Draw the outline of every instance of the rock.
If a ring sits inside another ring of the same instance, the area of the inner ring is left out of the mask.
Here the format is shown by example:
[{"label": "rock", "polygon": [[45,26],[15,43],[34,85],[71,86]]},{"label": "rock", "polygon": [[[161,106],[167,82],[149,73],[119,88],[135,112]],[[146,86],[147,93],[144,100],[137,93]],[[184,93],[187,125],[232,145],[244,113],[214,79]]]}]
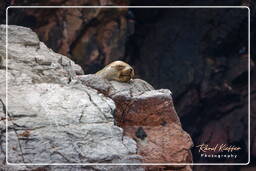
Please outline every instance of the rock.
[{"label": "rock", "polygon": [[[20,44],[26,46],[39,46],[40,41],[36,33],[34,32],[29,28],[22,27],[10,26],[10,29],[8,29],[8,42],[14,44]],[[6,27],[2,26],[1,25],[0,36],[0,41],[3,43],[6,39]]]},{"label": "rock", "polygon": [[[126,37],[126,51],[124,59],[132,65],[140,76],[145,79],[157,88],[164,87],[172,90],[177,112],[181,118],[183,128],[189,132],[196,144],[206,140],[216,143],[216,137],[229,137],[231,143],[236,142],[241,135],[247,136],[247,108],[246,98],[241,98],[241,102],[237,102],[238,96],[242,97],[247,96],[244,92],[249,84],[245,81],[247,77],[247,17],[240,15],[240,9],[223,10],[219,12],[215,9],[211,10],[203,10],[193,9],[185,13],[183,9],[171,10],[167,13],[162,9],[151,10],[131,9],[128,12],[127,22],[121,21],[122,28],[129,27],[134,28],[133,23],[136,23],[135,34]],[[109,20],[108,29],[104,31],[105,37],[96,40],[94,35],[99,27],[103,32],[104,22],[109,13],[98,10],[44,10],[23,10],[19,11],[15,9],[9,18],[9,22],[27,25],[40,34],[40,38],[50,47],[61,54],[69,53],[77,55],[71,57],[83,65],[87,73],[93,73],[109,60],[103,57],[110,53],[119,55],[123,54],[123,48],[111,48],[116,46],[119,38],[123,46],[124,36],[117,38],[121,32],[113,21]],[[171,2],[165,1],[153,2],[144,2],[132,0],[125,1],[103,0],[98,1],[88,0],[84,4],[84,0],[75,2],[80,5],[132,5],[200,5],[200,2]],[[255,2],[250,0],[236,0],[219,2],[211,0],[205,0],[203,5],[213,5],[236,6],[241,4],[251,6],[251,43],[255,43],[255,19]],[[252,144],[252,160],[256,159],[255,117],[252,117]],[[10,5],[24,5],[23,1],[0,1],[1,8]],[[53,0],[46,0],[42,2],[25,2],[26,5],[52,5]],[[255,112],[255,89],[251,92],[252,116]],[[73,5],[73,1],[54,1],[54,5]],[[234,130],[230,125],[223,128],[224,121],[237,122]],[[255,48],[251,48],[251,64],[255,63]],[[0,10],[0,21],[5,22],[5,10]],[[215,134],[211,137],[206,136],[213,127],[222,131],[210,131]],[[248,141],[243,138],[238,141],[246,148]],[[107,46],[106,42],[112,34],[114,41]],[[116,12],[116,16],[122,18],[123,14]],[[98,21],[99,25],[95,27],[94,19]],[[194,154],[194,162],[198,161]],[[201,170],[209,170],[208,166]],[[87,60],[80,59],[83,55]],[[256,78],[254,73],[250,78]],[[82,23],[89,23],[86,27]],[[148,67],[153,64],[155,68]],[[247,9],[242,10],[247,14]],[[241,134],[236,134],[237,129]],[[169,71],[163,75],[163,71]],[[223,105],[215,102],[223,102]],[[233,96],[235,90],[237,95]],[[243,154],[247,155],[248,150]],[[256,70],[254,66],[251,70]],[[247,156],[242,159],[247,160]],[[213,168],[213,170],[222,168]]]},{"label": "rock", "polygon": [[[0,160],[1,158],[0,168],[7,170],[82,170],[86,169],[91,170],[145,170],[139,166],[66,166],[9,166],[5,164],[6,154],[6,148],[5,122],[8,118],[8,152],[8,163],[84,163],[141,163],[142,157],[137,154],[137,145],[135,141],[124,134],[122,129],[114,124],[114,115],[116,108],[113,100],[99,93],[95,90],[82,84],[76,75],[84,73],[80,67],[68,58],[62,55],[55,53],[46,47],[44,43],[40,42],[36,34],[30,29],[18,26],[8,26],[9,38],[8,44],[8,60],[5,59],[5,51],[0,51],[0,57],[4,60],[0,72],[0,128],[1,132],[0,137]],[[5,49],[5,41],[2,35],[5,35],[5,26],[0,25],[0,49]],[[8,85],[5,84],[5,68],[8,68],[7,75]],[[6,94],[5,87],[8,86],[8,102],[5,101]],[[6,110],[8,117],[5,117]]]},{"label": "rock", "polygon": [[[154,88],[145,81],[138,79],[134,79],[127,83],[123,83],[115,81],[107,81],[95,75],[78,76],[83,84],[87,86],[95,89],[114,100],[117,108],[116,109],[115,118],[116,124],[124,129],[124,134],[136,140],[138,147],[138,154],[142,156],[145,163],[185,163],[192,162],[192,157],[190,149],[193,145],[191,137],[182,129],[180,121],[176,113],[170,91],[166,89],[154,90]],[[182,169],[186,170],[190,170],[190,167],[180,167],[175,167],[178,170]],[[167,166],[162,168],[168,168]]]},{"label": "rock", "polygon": [[107,96],[109,95],[113,96],[118,95],[118,93],[126,94],[132,96],[134,96],[143,93],[144,91],[153,90],[154,88],[149,84],[143,80],[139,79],[134,79],[130,81],[133,84],[124,84],[120,82],[114,81],[109,82],[108,80],[100,78],[99,76],[92,74],[88,74],[90,75],[86,75],[78,76],[79,80],[83,81],[81,82],[92,88],[97,90]]},{"label": "rock", "polygon": [[[126,18],[128,12],[128,8],[117,8],[113,9],[103,8],[60,8],[55,10],[49,9],[25,9],[21,11],[11,10],[10,8],[9,22],[10,24],[21,25],[25,23],[29,23],[28,27],[32,28],[39,35],[40,39],[55,51],[62,54],[62,55],[69,56],[75,61],[79,63],[87,73],[93,73],[101,67],[124,56],[125,54],[125,47],[126,39],[132,32],[134,28],[134,22],[132,19],[128,20]],[[70,1],[59,1],[47,0],[43,2],[44,5],[51,5],[53,2],[55,5],[66,6],[84,6],[88,5],[95,6],[99,6],[104,5],[109,6],[128,5],[128,1],[104,0],[94,1],[96,0],[77,0],[76,2]],[[37,6],[42,4],[42,2],[35,2],[29,4]],[[15,2],[16,5],[19,5],[19,2]]]}]

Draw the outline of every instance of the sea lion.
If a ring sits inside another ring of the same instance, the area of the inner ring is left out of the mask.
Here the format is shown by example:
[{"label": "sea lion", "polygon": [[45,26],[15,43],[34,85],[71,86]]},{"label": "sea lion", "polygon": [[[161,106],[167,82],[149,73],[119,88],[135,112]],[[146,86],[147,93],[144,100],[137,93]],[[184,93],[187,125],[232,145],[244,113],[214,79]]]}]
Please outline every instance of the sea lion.
[{"label": "sea lion", "polygon": [[128,64],[122,61],[114,61],[106,66],[101,70],[96,73],[96,75],[97,75],[108,80],[114,80],[122,82],[129,82],[134,76],[134,69]]}]

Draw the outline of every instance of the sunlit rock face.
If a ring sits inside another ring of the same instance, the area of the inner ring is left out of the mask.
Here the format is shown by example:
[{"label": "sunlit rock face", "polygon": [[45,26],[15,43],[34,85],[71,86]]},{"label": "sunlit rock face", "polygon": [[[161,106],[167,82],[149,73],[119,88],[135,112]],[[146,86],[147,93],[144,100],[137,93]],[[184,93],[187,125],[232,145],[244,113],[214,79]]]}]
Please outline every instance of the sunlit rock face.
[{"label": "sunlit rock face", "polygon": [[[40,42],[37,36],[31,29],[18,26],[8,26],[8,59],[6,59],[5,52],[1,50],[0,54],[2,61],[0,72],[0,91],[1,145],[1,150],[0,157],[2,162],[0,168],[8,170],[22,170],[39,169],[39,166],[9,166],[5,165],[6,153],[5,149],[6,143],[5,121],[8,119],[7,131],[8,137],[8,163],[74,163],[125,163],[129,162],[140,163],[142,157],[136,154],[137,148],[136,142],[123,134],[123,129],[114,124],[114,115],[116,108],[115,103],[111,99],[100,94],[95,90],[84,85],[76,78],[77,74],[83,73],[82,68],[68,58],[62,55],[56,53],[46,47],[44,43]],[[90,166],[89,169],[94,170],[100,169],[109,170],[144,170],[139,166]],[[0,48],[5,50],[5,26],[0,25]],[[48,166],[43,168],[48,170],[65,168],[63,166]],[[66,168],[82,170],[84,166],[69,166]],[[7,75],[8,85],[5,82],[6,71]],[[8,93],[7,95],[5,89],[8,86]],[[4,101],[8,95],[8,102]]]}]

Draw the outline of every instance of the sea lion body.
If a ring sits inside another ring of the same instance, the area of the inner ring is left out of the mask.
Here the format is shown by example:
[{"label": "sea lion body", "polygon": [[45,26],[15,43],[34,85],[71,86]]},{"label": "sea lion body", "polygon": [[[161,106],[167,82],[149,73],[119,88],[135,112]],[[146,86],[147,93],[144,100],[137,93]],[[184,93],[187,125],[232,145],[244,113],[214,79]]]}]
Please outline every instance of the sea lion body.
[{"label": "sea lion body", "polygon": [[108,80],[113,80],[123,82],[129,82],[134,76],[134,69],[128,64],[122,61],[115,61],[106,66],[101,70],[96,73],[96,75],[97,75]]}]

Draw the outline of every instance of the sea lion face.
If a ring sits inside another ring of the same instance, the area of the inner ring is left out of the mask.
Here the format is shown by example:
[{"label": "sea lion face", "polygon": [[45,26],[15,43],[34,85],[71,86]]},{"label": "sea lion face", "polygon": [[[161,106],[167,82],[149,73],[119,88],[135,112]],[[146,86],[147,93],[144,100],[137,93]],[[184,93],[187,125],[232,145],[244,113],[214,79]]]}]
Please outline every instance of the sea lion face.
[{"label": "sea lion face", "polygon": [[110,64],[110,67],[115,69],[117,71],[117,75],[115,76],[117,76],[114,80],[120,81],[123,82],[127,82],[131,80],[134,76],[134,71],[132,67],[128,64],[124,62],[120,61],[115,61]]},{"label": "sea lion face", "polygon": [[131,80],[134,76],[134,71],[132,67],[128,64],[124,62],[120,61],[117,61],[113,62],[108,65],[101,70],[96,73],[96,75],[98,75],[108,80],[114,80],[122,82],[127,82]]}]

